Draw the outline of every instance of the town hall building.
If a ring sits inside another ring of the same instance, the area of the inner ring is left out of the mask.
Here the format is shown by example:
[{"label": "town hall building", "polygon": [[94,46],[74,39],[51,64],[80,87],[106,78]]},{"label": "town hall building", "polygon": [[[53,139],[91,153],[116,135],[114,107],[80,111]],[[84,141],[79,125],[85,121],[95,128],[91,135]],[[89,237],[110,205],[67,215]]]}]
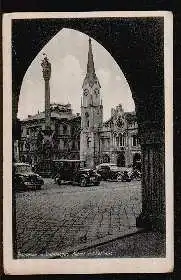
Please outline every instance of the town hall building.
[{"label": "town hall building", "polygon": [[120,166],[131,166],[140,165],[141,157],[141,150],[139,142],[137,121],[135,112],[124,112],[121,104],[111,109],[111,118],[105,122],[103,122],[103,106],[100,91],[101,87],[95,71],[95,70],[91,40],[89,37],[89,46],[87,68],[87,72],[82,86],[83,92],[81,100],[81,123],[80,146],[80,159],[85,161],[88,167],[95,167],[98,163],[109,162],[114,163]]}]

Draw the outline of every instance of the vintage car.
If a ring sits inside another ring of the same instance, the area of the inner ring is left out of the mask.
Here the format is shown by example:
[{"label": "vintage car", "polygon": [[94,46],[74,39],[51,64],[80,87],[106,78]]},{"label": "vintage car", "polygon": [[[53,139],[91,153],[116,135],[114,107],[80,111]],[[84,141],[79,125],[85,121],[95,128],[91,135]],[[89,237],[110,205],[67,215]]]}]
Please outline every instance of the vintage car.
[{"label": "vintage car", "polygon": [[82,186],[80,187],[85,187],[89,185],[99,185],[101,180],[101,176],[95,171],[97,170],[89,169],[85,168],[85,164],[83,161],[79,160],[68,160],[64,159],[66,160],[54,160],[54,166],[56,171],[56,175],[54,177],[55,182],[59,184],[60,185],[64,183],[76,184]]},{"label": "vintage car", "polygon": [[124,167],[118,167],[116,164],[112,163],[102,163],[96,167],[97,172],[101,175],[102,180],[108,180],[121,181],[125,181],[130,182],[132,179],[133,170],[132,168]]},{"label": "vintage car", "polygon": [[24,191],[32,189],[36,190],[41,188],[44,183],[44,181],[41,176],[40,176],[32,171],[32,168],[30,164],[26,163],[14,163],[13,166],[13,188],[14,186],[15,190]]},{"label": "vintage car", "polygon": [[117,178],[118,181],[126,182],[130,182],[132,179],[133,169],[130,167],[119,167],[119,174]]},{"label": "vintage car", "polygon": [[117,180],[117,178],[120,172],[119,168],[115,165],[117,164],[111,163],[103,163],[97,166],[96,167],[97,173],[101,175],[102,180]]},{"label": "vintage car", "polygon": [[131,176],[132,180],[141,180],[142,176],[142,175],[139,169],[134,169],[132,172]]}]

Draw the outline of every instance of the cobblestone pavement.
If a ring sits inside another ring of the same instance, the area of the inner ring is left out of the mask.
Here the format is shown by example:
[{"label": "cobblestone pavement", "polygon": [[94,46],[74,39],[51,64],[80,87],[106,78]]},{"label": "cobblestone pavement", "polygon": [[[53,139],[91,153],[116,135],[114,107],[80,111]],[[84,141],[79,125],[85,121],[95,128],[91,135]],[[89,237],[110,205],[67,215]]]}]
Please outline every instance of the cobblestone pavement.
[{"label": "cobblestone pavement", "polygon": [[16,194],[16,229],[17,249],[19,257],[24,256],[41,256],[39,255],[49,256],[54,254],[64,255],[70,248],[75,249],[86,244],[93,244],[101,242],[101,240],[107,240],[136,230],[135,223],[135,219],[139,214],[141,210],[141,186],[139,181],[133,181],[129,183],[115,182],[101,182],[100,186],[92,186],[84,188],[77,186],[65,185],[59,186],[53,183],[51,179],[47,179],[42,190],[25,192]]}]

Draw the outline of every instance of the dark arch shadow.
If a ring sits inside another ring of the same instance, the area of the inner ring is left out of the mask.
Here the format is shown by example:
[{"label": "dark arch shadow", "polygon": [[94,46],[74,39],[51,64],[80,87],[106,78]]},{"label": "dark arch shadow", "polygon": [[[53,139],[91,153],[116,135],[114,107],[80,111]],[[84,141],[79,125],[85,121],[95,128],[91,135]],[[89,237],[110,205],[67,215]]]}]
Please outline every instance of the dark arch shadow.
[{"label": "dark arch shadow", "polygon": [[[122,70],[129,84],[134,99],[139,122],[148,119],[154,120],[157,118],[162,119],[161,113],[163,110],[163,24],[163,18],[131,18],[119,19],[111,18],[107,19],[101,18],[89,18],[75,19],[53,19],[13,20],[12,27],[12,51],[13,55],[12,60],[13,88],[13,105],[13,118],[16,119],[17,109],[17,104],[21,85],[24,75],[30,64],[38,53],[49,40],[53,38],[62,28],[70,28],[84,33],[93,38],[105,48],[112,56]],[[155,99],[154,105],[154,111],[152,108],[153,98]]]},{"label": "dark arch shadow", "polygon": [[[143,177],[142,181],[143,197],[143,206],[142,213],[137,221],[137,225],[148,228],[158,228],[165,232],[165,199],[164,176],[164,58],[164,30],[164,18],[160,17],[154,18],[85,18],[77,19],[73,18],[61,19],[33,19],[13,20],[12,25],[12,78],[13,128],[16,128],[16,121],[18,106],[18,102],[21,85],[23,78],[30,64],[46,43],[63,28],[70,28],[84,33],[96,40],[99,43],[109,52],[122,70],[129,84],[135,104],[140,136],[140,140],[143,156]],[[17,137],[13,132],[13,140]]]}]

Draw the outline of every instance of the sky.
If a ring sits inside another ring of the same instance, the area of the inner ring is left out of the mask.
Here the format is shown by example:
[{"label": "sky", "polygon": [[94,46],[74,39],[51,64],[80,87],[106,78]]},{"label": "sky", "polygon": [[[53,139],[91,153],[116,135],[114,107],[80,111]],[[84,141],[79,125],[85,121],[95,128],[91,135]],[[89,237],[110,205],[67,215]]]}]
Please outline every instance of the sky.
[{"label": "sky", "polygon": [[[21,120],[25,118],[29,115],[33,115],[44,110],[44,82],[42,74],[41,61],[43,57],[43,53],[46,53],[51,64],[50,95],[50,102],[67,104],[68,102],[72,104],[73,113],[80,113],[81,96],[83,91],[82,86],[86,74],[88,53],[88,35],[72,29],[63,29],[58,33],[45,45],[32,62],[27,71],[24,77],[21,88],[20,95],[18,112],[18,116]],[[123,73],[118,65],[106,49],[92,38],[92,45],[94,60],[95,70],[101,86],[101,90],[100,91],[103,102],[103,109],[104,121],[110,118],[111,108],[119,104],[122,104],[124,110],[129,112],[135,110],[135,107],[129,85]]]}]

